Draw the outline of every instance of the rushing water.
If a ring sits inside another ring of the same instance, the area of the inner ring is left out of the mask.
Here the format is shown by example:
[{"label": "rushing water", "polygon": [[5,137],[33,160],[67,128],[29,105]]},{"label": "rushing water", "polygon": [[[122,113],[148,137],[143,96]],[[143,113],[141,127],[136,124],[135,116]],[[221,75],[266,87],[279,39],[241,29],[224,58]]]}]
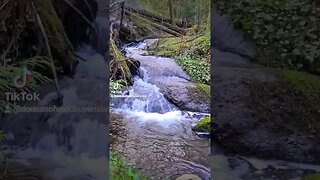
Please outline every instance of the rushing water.
[{"label": "rushing water", "polygon": [[[186,112],[180,111],[179,108],[172,105],[165,99],[159,90],[159,88],[152,83],[153,76],[160,73],[147,71],[148,68],[142,66],[140,70],[142,77],[135,77],[135,81],[132,87],[127,90],[130,97],[123,99],[113,108],[118,117],[115,121],[111,122],[112,140],[112,148],[118,152],[140,169],[144,173],[157,179],[165,177],[169,177],[173,179],[179,175],[191,173],[199,176],[203,179],[210,179],[209,160],[212,162],[212,171],[214,179],[221,180],[259,180],[263,179],[272,180],[298,180],[307,174],[320,172],[320,165],[301,164],[286,161],[274,160],[265,160],[231,154],[227,155],[224,152],[218,145],[214,144],[214,155],[209,157],[210,143],[208,139],[200,138],[192,132],[191,128],[198,120],[207,115],[202,113]],[[158,61],[162,61],[167,58],[151,56],[141,56],[146,52],[142,50],[147,44],[143,42],[136,45],[126,48],[126,55],[138,60],[142,58],[147,58]],[[173,82],[187,80],[176,76],[167,76],[163,75],[155,78],[163,78]]]},{"label": "rushing water", "polygon": [[[157,86],[149,82],[151,76],[143,65],[140,69],[141,77],[134,77],[134,84],[127,91],[128,97],[121,99],[120,103],[113,107],[113,111],[117,118],[111,124],[112,140],[111,148],[115,150],[119,153],[128,161],[132,163],[146,175],[157,179],[167,177],[171,179],[184,174],[194,174],[204,179],[210,179],[209,157],[210,151],[210,141],[199,137],[191,130],[192,126],[201,118],[207,114],[181,111],[176,107],[167,101]],[[137,52],[141,53],[141,49],[147,44],[141,43],[127,48],[125,53],[130,56]],[[164,76],[169,81],[179,80],[179,78]]]}]

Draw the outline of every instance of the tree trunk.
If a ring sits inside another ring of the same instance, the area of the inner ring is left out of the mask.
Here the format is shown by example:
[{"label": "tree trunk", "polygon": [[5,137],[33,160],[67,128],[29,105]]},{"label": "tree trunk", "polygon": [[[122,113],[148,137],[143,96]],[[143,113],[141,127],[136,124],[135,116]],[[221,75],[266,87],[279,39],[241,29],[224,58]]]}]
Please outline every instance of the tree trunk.
[{"label": "tree trunk", "polygon": [[173,15],[172,2],[171,0],[168,0],[169,12],[169,17],[172,24],[173,21]]}]

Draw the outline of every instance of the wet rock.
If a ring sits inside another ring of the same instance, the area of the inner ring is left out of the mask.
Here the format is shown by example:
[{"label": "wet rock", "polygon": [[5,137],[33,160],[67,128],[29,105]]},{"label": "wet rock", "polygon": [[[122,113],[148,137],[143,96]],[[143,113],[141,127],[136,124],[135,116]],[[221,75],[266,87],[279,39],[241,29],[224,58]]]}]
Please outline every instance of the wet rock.
[{"label": "wet rock", "polygon": [[139,61],[135,60],[130,60],[132,61],[128,62],[128,64],[130,71],[132,75],[133,76],[138,75],[140,76],[139,70],[141,63]]},{"label": "wet rock", "polygon": [[145,42],[147,46],[147,48],[152,48],[156,46],[159,41],[158,39],[147,39],[143,42]]},{"label": "wet rock", "polygon": [[156,86],[157,86],[161,89],[160,90],[164,95],[167,100],[178,107],[182,110],[209,113],[210,111],[210,101],[204,92],[197,87],[194,83],[181,79],[169,80],[165,78],[159,78],[157,79],[153,79],[152,82],[154,82]]},{"label": "wet rock", "polygon": [[140,51],[136,51],[131,57],[136,60],[140,62],[142,67],[147,71],[148,81],[153,84],[160,88],[160,91],[164,94],[165,98],[181,110],[210,113],[210,100],[207,93],[200,88],[198,88],[196,84],[190,81],[189,77],[183,70],[173,59],[154,56],[142,56]]},{"label": "wet rock", "polygon": [[[230,63],[217,64],[214,71],[215,93],[213,97],[214,107],[215,121],[217,125],[213,127],[213,134],[215,141],[224,147],[225,151],[238,154],[245,156],[252,156],[262,158],[287,160],[302,163],[319,163],[320,159],[318,154],[320,153],[318,135],[312,133],[307,124],[306,119],[316,119],[316,116],[308,115],[303,112],[309,112],[308,107],[301,102],[306,102],[302,97],[290,94],[292,90],[288,90],[288,86],[283,86],[286,82],[277,76],[274,70],[264,68],[248,64],[244,66],[236,62],[231,63],[233,59],[229,59]],[[223,62],[222,60],[216,59],[218,61]]]},{"label": "wet rock", "polygon": [[201,178],[199,176],[191,174],[186,174],[181,176],[180,175],[177,179],[176,177],[176,180],[201,180]]},{"label": "wet rock", "polygon": [[153,56],[144,56],[134,53],[131,57],[135,59],[136,60],[140,61],[142,67],[144,67],[148,72],[149,76],[154,78],[163,76],[168,77],[177,77],[189,80],[190,79],[189,77],[183,70],[173,59]]}]

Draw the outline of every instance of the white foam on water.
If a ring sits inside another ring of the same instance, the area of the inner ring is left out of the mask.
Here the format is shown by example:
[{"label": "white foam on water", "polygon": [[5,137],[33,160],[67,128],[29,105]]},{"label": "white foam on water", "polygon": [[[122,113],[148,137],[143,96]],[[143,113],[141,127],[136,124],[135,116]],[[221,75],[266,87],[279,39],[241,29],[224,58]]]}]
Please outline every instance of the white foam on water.
[{"label": "white foam on water", "polygon": [[128,91],[129,93],[128,97],[124,100],[124,104],[120,108],[127,111],[140,111],[148,113],[158,113],[163,114],[171,111],[175,111],[176,109],[175,107],[166,100],[164,96],[160,91],[160,89],[156,86],[145,81],[138,77],[135,77],[135,81],[133,85],[133,86],[130,87]]},{"label": "white foam on water", "polygon": [[149,113],[141,111],[126,111],[120,110],[117,112],[121,112],[125,114],[127,118],[134,119],[142,123],[147,122],[155,122],[159,124],[164,127],[168,127],[171,125],[176,124],[180,121],[184,119],[185,119],[185,117],[182,113],[181,111],[171,111],[163,114],[157,113]]},{"label": "white foam on water", "polygon": [[[149,83],[150,76],[146,69],[141,66],[139,70],[142,77],[135,76],[133,85],[128,89],[128,97],[124,99],[120,106],[115,108],[115,111],[120,112],[127,116],[131,119],[134,119],[140,122],[156,122],[164,126],[169,126],[183,120],[189,120],[194,119],[192,115],[199,115],[199,113],[189,112],[185,112],[179,111],[179,109],[169,102],[160,91],[160,88],[153,84]],[[142,42],[126,48],[127,56],[138,53],[147,46],[147,43]],[[176,76],[166,76],[165,78],[170,81],[171,80],[186,80]],[[151,56],[149,57],[155,58],[159,58]]]},{"label": "white foam on water", "polygon": [[131,46],[125,48],[126,54],[126,56],[130,56],[136,53],[143,52],[142,49],[143,49],[147,46],[147,42],[146,44],[143,40],[143,42],[141,42],[135,45]]}]

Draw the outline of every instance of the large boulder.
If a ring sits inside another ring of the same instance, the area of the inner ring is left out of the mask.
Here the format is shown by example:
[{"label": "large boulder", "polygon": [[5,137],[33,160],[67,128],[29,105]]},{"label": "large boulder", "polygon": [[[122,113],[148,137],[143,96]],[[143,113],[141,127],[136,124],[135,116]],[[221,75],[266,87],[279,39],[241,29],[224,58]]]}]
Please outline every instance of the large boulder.
[{"label": "large boulder", "polygon": [[173,78],[169,81],[168,78],[159,78],[152,81],[155,85],[159,87],[161,92],[162,92],[167,100],[178,107],[179,107],[179,109],[188,111],[199,112],[210,113],[210,95],[206,94],[206,92],[201,89],[195,84],[189,81],[183,79],[177,78]]}]

